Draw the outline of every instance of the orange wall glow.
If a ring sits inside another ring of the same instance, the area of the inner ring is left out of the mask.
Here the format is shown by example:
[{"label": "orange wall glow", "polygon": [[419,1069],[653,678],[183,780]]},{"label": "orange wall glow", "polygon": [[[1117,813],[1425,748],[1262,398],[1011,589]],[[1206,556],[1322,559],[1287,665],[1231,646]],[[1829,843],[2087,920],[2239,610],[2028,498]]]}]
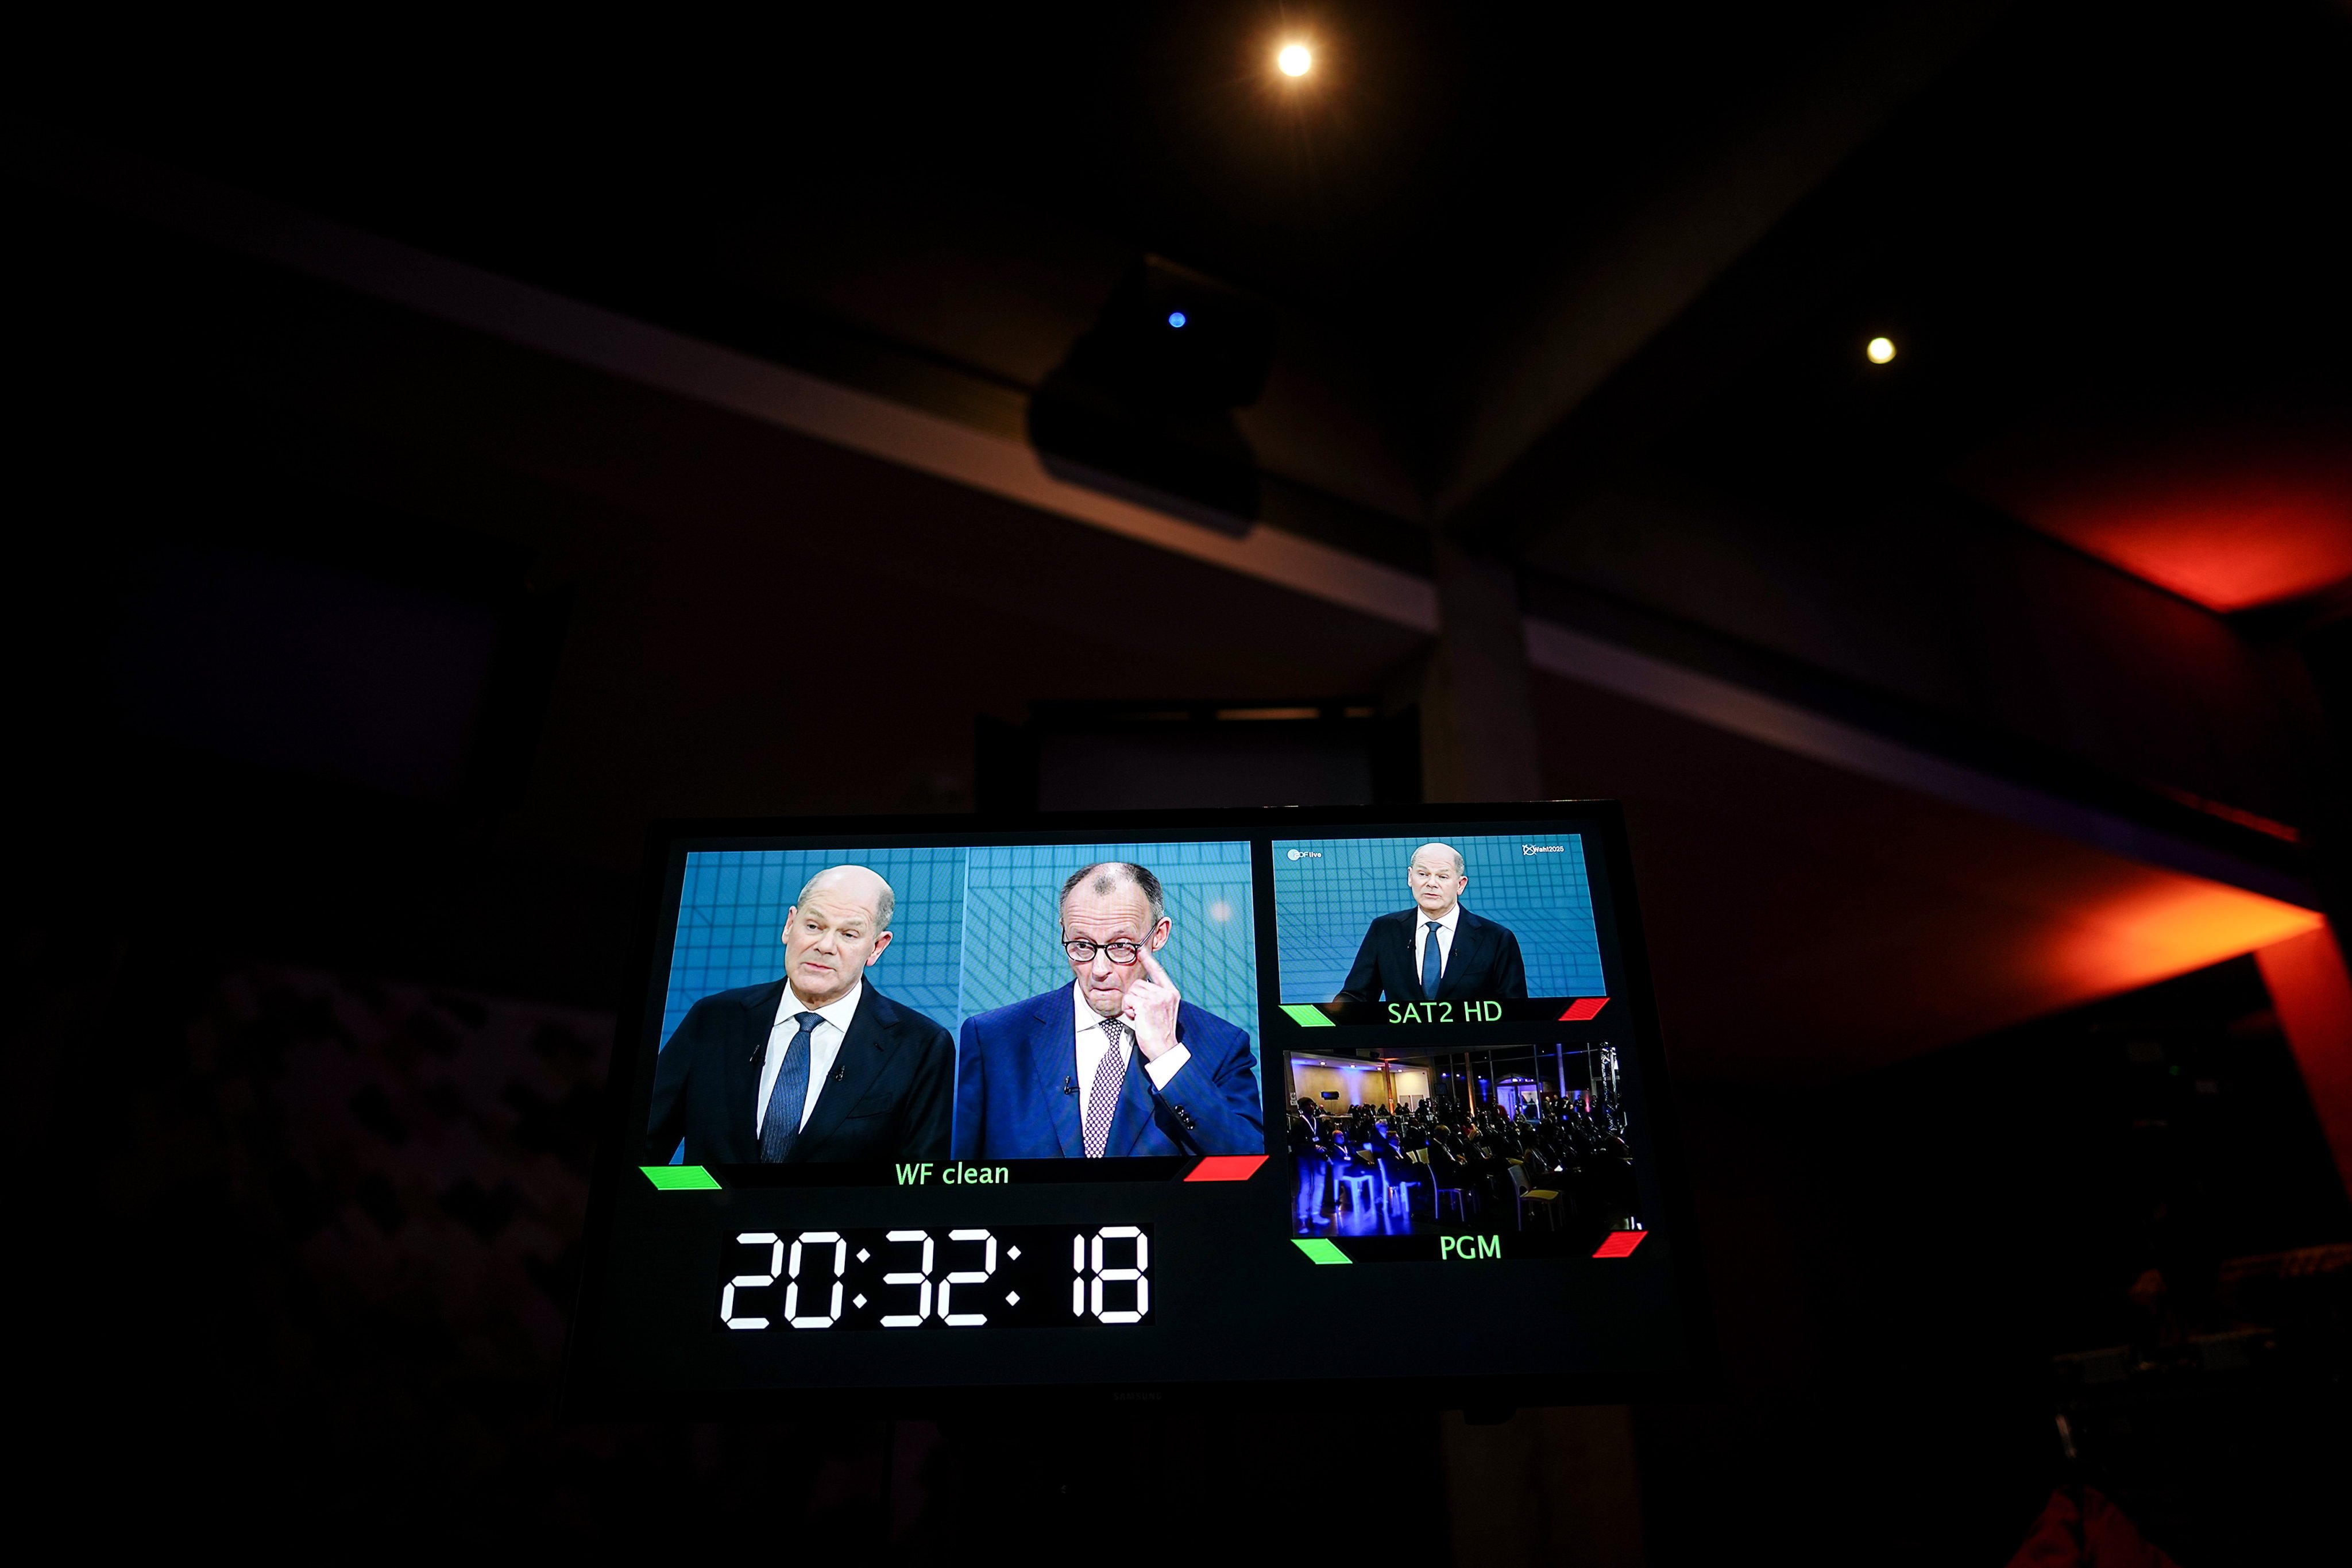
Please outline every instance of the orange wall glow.
[{"label": "orange wall glow", "polygon": [[2123,992],[2187,973],[2325,927],[2324,918],[2317,912],[2224,885],[2182,876],[2164,877],[2080,910],[2071,935],[2050,950],[2050,961],[2062,983],[2084,996]]},{"label": "orange wall glow", "polygon": [[1962,484],[2033,526],[2116,566],[2216,611],[2230,612],[2313,594],[2352,577],[2352,421],[2306,417],[2255,428],[2166,427],[2129,433],[2051,429],[2002,443],[1965,465]]}]

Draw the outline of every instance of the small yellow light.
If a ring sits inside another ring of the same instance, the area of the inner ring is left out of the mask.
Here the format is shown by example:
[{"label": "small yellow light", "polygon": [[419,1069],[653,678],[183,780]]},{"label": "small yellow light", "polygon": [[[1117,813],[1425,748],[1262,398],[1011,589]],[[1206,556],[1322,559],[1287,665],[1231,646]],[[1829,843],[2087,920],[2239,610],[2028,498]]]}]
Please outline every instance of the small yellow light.
[{"label": "small yellow light", "polygon": [[1896,346],[1891,339],[1884,336],[1877,336],[1869,341],[1865,350],[1866,355],[1873,363],[1881,364],[1889,363],[1896,355]]},{"label": "small yellow light", "polygon": [[1282,47],[1277,54],[1276,63],[1282,73],[1294,78],[1301,77],[1308,72],[1312,64],[1311,51],[1303,44],[1292,43]]}]

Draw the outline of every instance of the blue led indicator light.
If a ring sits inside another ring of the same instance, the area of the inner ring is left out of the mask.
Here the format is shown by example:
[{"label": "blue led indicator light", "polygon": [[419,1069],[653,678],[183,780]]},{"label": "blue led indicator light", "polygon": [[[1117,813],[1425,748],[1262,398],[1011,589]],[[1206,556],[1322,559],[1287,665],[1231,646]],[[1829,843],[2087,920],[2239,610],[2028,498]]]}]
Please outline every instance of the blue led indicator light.
[{"label": "blue led indicator light", "polygon": [[1188,318],[1184,312],[1181,310],[1171,311],[1167,319],[1170,327],[1175,329],[1181,329],[1186,325]]}]

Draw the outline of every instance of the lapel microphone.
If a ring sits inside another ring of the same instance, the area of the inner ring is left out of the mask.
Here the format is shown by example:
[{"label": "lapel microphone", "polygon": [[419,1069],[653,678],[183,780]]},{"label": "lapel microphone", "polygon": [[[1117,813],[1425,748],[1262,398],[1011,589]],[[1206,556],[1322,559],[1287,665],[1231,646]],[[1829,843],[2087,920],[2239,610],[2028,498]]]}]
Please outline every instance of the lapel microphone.
[{"label": "lapel microphone", "polygon": [[1066,1076],[1065,1082],[1060,1091],[1066,1095],[1075,1096],[1079,1092],[1072,1078]]}]

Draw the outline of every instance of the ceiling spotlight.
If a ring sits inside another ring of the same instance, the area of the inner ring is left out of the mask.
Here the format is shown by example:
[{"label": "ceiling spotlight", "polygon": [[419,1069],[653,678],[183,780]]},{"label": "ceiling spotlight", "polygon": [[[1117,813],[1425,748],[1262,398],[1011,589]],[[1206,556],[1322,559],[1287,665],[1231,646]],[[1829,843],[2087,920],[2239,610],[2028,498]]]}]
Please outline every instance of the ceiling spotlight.
[{"label": "ceiling spotlight", "polygon": [[1304,44],[1293,43],[1281,47],[1276,57],[1277,67],[1286,75],[1294,78],[1303,77],[1312,67],[1312,56],[1310,51]]},{"label": "ceiling spotlight", "polygon": [[1870,340],[1865,348],[1866,356],[1874,363],[1882,365],[1889,363],[1896,356],[1896,346],[1889,337],[1878,336]]}]

